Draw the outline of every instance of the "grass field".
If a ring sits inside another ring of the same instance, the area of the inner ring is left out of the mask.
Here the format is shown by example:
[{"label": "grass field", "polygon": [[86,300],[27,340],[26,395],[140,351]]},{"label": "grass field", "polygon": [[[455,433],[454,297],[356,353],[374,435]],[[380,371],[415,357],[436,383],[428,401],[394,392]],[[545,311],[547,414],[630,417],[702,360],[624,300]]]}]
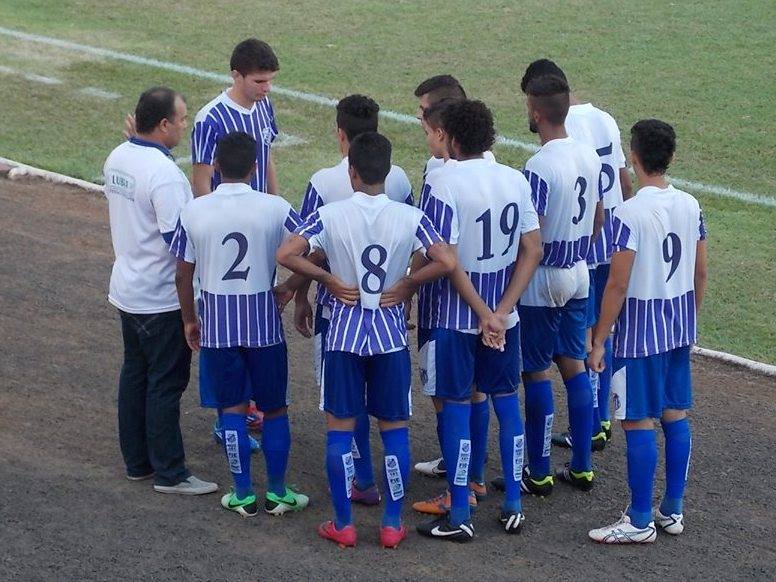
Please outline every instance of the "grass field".
[{"label": "grass field", "polygon": [[[682,178],[776,198],[776,173],[772,159],[776,146],[776,130],[771,101],[776,89],[772,50],[776,43],[776,6],[763,1],[665,2],[606,1],[484,2],[475,6],[462,1],[408,2],[298,2],[230,0],[217,5],[199,0],[176,3],[175,8],[161,11],[155,1],[0,2],[0,26],[182,64],[226,74],[232,45],[251,34],[270,41],[281,59],[280,86],[337,98],[353,92],[369,93],[386,109],[412,114],[416,106],[411,90],[425,77],[446,71],[460,77],[471,95],[482,99],[494,109],[499,133],[525,141],[535,140],[527,131],[518,81],[526,64],[539,56],[553,57],[564,67],[578,96],[611,111],[624,131],[637,119],[654,115],[675,124],[680,143],[672,173]],[[166,83],[186,93],[192,113],[222,89],[217,82],[5,37],[0,44],[0,155],[90,180],[98,180],[103,159],[119,141],[122,118],[145,87]],[[699,194],[710,230],[711,280],[701,325],[701,345],[776,363],[776,270],[771,239],[776,227],[776,208]],[[337,161],[330,108],[282,96],[273,97],[282,131],[305,140],[304,144],[276,150],[282,192],[296,204],[312,171]],[[426,153],[419,127],[385,120],[383,130],[394,142],[395,158],[418,184]],[[500,147],[495,152],[501,161],[520,167],[528,154],[525,150]],[[117,94],[112,100],[79,92],[86,86]],[[176,155],[187,156],[187,146],[182,144]]]}]

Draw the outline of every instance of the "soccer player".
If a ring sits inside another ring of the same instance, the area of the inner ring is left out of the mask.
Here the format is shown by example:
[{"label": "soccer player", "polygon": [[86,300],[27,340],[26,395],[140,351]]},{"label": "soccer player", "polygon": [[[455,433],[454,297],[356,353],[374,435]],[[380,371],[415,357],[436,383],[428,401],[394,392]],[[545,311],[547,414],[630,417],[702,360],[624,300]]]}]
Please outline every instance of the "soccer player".
[{"label": "soccer player", "polygon": [[214,164],[215,148],[220,139],[232,132],[242,131],[252,136],[259,146],[256,153],[255,168],[250,185],[255,190],[272,194],[278,194],[278,184],[270,147],[278,133],[273,106],[269,97],[273,81],[279,69],[278,59],[272,49],[267,43],[255,38],[249,38],[236,45],[231,55],[230,66],[233,85],[201,109],[196,116],[191,138],[192,180],[194,195],[199,197],[212,191],[221,183],[221,176]]},{"label": "soccer player", "polygon": [[180,426],[180,399],[189,381],[191,353],[186,343],[174,284],[175,262],[167,250],[182,207],[193,198],[187,178],[173,161],[170,150],[179,143],[187,127],[187,108],[183,95],[165,87],[154,87],[141,94],[135,110],[136,135],[113,150],[104,164],[105,192],[109,207],[111,235],[115,256],[110,281],[108,301],[119,310],[124,344],[124,359],[119,380],[118,401],[119,438],[128,480],[137,481],[153,478],[155,491],[191,495],[215,492],[219,486],[192,476],[187,469]]},{"label": "soccer player", "polygon": [[[588,300],[589,315],[588,322],[590,327],[594,325],[599,313],[601,300],[608,275],[612,251],[612,212],[620,204],[632,196],[632,188],[622,147],[619,127],[611,115],[589,103],[580,103],[572,92],[570,96],[570,107],[564,124],[569,137],[594,147],[602,163],[601,188],[604,198],[604,228],[591,246],[587,258],[590,281],[590,290]],[[594,392],[593,397],[594,409],[592,450],[602,450],[611,436],[611,425],[609,411],[609,399],[611,380],[611,340],[607,344],[607,368],[600,374],[590,372]],[[529,64],[521,81],[521,90],[525,93],[526,86],[532,79],[545,75],[555,75],[567,81],[565,73],[556,63],[547,59],[539,59]],[[571,446],[570,432],[553,433],[553,444],[567,448]]]},{"label": "soccer player", "polygon": [[[687,413],[692,403],[690,348],[696,340],[697,317],[705,292],[707,273],[706,228],[698,202],[693,196],[669,185],[665,174],[675,151],[676,137],[672,126],[655,119],[638,121],[631,129],[631,159],[639,187],[636,195],[615,209],[613,220],[614,253],[599,320],[595,327],[589,365],[593,370],[602,371],[605,365],[605,343],[614,324],[613,388],[616,419],[621,420],[626,435],[628,479],[631,495],[630,507],[615,524],[588,532],[591,539],[604,543],[650,543],[656,540],[655,523],[670,534],[678,535],[684,530],[683,497],[688,474],[692,442]],[[657,450],[653,419],[661,420],[665,441],[666,490],[659,508],[652,509],[653,485],[657,461]]]},{"label": "soccer player", "polygon": [[[262,444],[266,463],[267,485],[264,506],[265,512],[276,515],[304,509],[310,500],[286,485],[285,476],[291,440],[287,408],[287,352],[280,311],[290,296],[289,283],[273,288],[276,269],[275,253],[285,237],[291,234],[301,223],[298,215],[284,199],[253,190],[257,142],[245,132],[233,132],[219,140],[213,160],[222,182],[212,194],[194,199],[182,212],[170,249],[178,259],[176,281],[187,341],[192,350],[200,350],[200,389],[201,405],[217,409],[224,432],[224,449],[234,480],[234,490],[220,499],[222,506],[245,517],[257,515],[258,507],[251,480],[251,449],[246,422],[249,401],[253,399],[264,414]],[[194,308],[193,279],[196,264],[201,287],[199,321]]]},{"label": "soccer player", "polygon": [[[379,105],[369,97],[356,94],[345,97],[338,102],[336,110],[336,135],[342,159],[336,166],[319,170],[311,177],[303,199],[300,213],[303,220],[307,219],[324,205],[349,198],[354,192],[349,175],[349,161],[348,154],[351,142],[356,136],[366,132],[377,132]],[[365,412],[357,418],[352,449],[355,469],[355,478],[351,501],[367,505],[377,505],[380,501],[380,494],[375,484],[370,445],[370,425],[368,416]],[[318,284],[316,296],[316,309],[314,323],[316,377],[320,387],[322,360],[331,311],[331,296],[323,285]],[[414,200],[411,185],[404,170],[393,164],[385,180],[385,194],[392,200],[413,206]],[[306,337],[310,337],[309,323],[312,318],[312,311],[307,296],[309,282],[296,293],[294,318],[297,329]],[[320,407],[323,411],[323,399]]]},{"label": "soccer player", "polygon": [[[425,212],[440,233],[457,251],[459,264],[450,276],[435,283],[431,291],[429,332],[421,349],[425,393],[431,394],[441,401],[442,428],[440,445],[448,470],[446,474],[450,497],[448,513],[417,527],[421,535],[465,543],[473,539],[474,529],[470,518],[469,481],[471,473],[484,471],[484,455],[475,460],[471,416],[471,401],[475,386],[480,393],[490,396],[499,421],[499,439],[502,467],[506,475],[506,494],[498,520],[507,533],[519,533],[524,522],[519,485],[523,464],[524,434],[517,393],[520,375],[520,320],[515,306],[537,267],[542,255],[537,214],[531,202],[531,189],[525,177],[518,171],[485,158],[484,154],[494,144],[495,134],[491,112],[480,101],[458,100],[449,104],[441,113],[449,153],[455,161],[428,176]],[[470,472],[469,465],[476,462],[481,464]]]},{"label": "soccer player", "polygon": [[591,382],[585,368],[586,354],[587,304],[589,281],[586,259],[593,234],[600,232],[603,221],[603,209],[599,185],[602,165],[593,148],[568,136],[564,124],[569,106],[569,89],[566,81],[556,76],[541,76],[530,81],[526,88],[529,125],[531,131],[539,134],[542,147],[525,165],[525,174],[531,184],[533,200],[540,218],[544,255],[539,268],[521,299],[519,311],[524,330],[522,340],[526,404],[526,440],[529,463],[521,482],[524,492],[545,496],[552,492],[554,480],[550,465],[551,433],[554,410],[549,368],[556,363],[566,387],[572,443],[572,461],[556,473],[557,478],[585,491],[593,488],[594,474],[592,469],[591,448],[593,404]]},{"label": "soccer player", "polygon": [[[437,109],[430,121],[426,113],[429,109],[442,102],[466,99],[466,93],[458,80],[450,75],[438,75],[425,80],[417,86],[414,93],[419,102],[417,115],[424,130],[431,155],[424,168],[419,207],[425,209],[424,193],[427,176],[432,172],[443,167],[450,157],[447,151],[446,140],[440,117],[441,109]],[[476,392],[472,395],[472,445],[474,458],[486,457],[489,419],[489,408],[486,395]],[[430,323],[428,313],[423,308],[430,298],[425,285],[418,291],[418,335],[420,340],[427,336]],[[447,495],[443,494],[432,499],[414,504],[413,508],[423,513],[442,514],[449,510]],[[433,477],[445,477],[446,471],[443,456],[432,460],[416,463],[415,470],[425,475]],[[486,495],[486,490],[482,475],[473,475],[471,481],[473,492],[471,499],[472,505],[476,506],[477,499]],[[441,435],[441,401],[432,397],[437,419],[437,432]],[[496,160],[490,150],[484,153],[485,159]],[[428,123],[434,123],[436,127],[430,128]],[[472,467],[480,466],[480,463],[472,463]],[[421,377],[426,373],[421,368]]]},{"label": "soccer player", "polygon": [[[343,546],[355,546],[357,537],[351,514],[353,463],[351,445],[356,418],[365,412],[377,417],[384,446],[384,482],[386,502],[380,533],[381,545],[395,548],[407,534],[401,522],[401,509],[408,481],[410,455],[407,423],[409,412],[410,364],[403,304],[421,283],[433,280],[451,271],[455,265],[454,255],[421,211],[408,205],[392,201],[385,195],[385,181],[390,171],[391,144],[385,137],[373,132],[358,135],[351,143],[348,157],[349,173],[355,194],[343,200],[322,206],[277,253],[278,261],[291,270],[325,285],[334,297],[323,368],[324,407],[327,413],[327,473],[336,518],[319,526],[318,534]],[[431,262],[409,277],[405,273],[412,253],[423,247]],[[304,255],[310,248],[321,249],[328,259],[330,271],[314,266]]]}]

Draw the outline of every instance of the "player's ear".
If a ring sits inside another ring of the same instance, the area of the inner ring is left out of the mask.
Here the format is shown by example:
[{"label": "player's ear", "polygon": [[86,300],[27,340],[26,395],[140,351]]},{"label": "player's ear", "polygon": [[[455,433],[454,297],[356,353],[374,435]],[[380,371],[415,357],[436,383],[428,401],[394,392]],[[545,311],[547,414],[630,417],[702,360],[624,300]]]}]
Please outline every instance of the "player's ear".
[{"label": "player's ear", "polygon": [[242,76],[239,71],[233,70],[230,73],[232,79],[234,83],[237,83]]}]

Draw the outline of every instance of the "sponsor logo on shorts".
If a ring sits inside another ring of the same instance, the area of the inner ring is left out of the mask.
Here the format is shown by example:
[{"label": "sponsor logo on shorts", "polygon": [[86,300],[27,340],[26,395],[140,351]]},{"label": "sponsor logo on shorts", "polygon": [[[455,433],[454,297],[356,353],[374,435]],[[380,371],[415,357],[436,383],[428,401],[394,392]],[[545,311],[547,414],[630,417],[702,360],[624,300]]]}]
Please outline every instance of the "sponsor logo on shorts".
[{"label": "sponsor logo on shorts", "polygon": [[394,502],[404,497],[404,490],[403,481],[400,470],[398,459],[395,455],[389,455],[384,458],[386,480],[387,480],[391,497]]}]

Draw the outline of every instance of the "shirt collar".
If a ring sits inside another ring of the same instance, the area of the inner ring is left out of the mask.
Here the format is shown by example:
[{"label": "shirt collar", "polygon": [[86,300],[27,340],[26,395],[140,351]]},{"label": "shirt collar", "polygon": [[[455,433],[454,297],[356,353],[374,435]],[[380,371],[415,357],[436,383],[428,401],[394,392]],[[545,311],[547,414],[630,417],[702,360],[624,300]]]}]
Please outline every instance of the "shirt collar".
[{"label": "shirt collar", "polygon": [[162,145],[157,143],[153,142],[134,136],[129,139],[130,142],[136,145],[144,147],[149,147],[157,149],[170,159],[174,159],[169,149]]},{"label": "shirt collar", "polygon": [[385,193],[380,194],[375,196],[366,194],[366,193],[360,191],[356,191],[353,195],[354,201],[364,204],[383,204],[388,203],[389,199]]},{"label": "shirt collar", "polygon": [[213,194],[232,195],[250,192],[258,193],[257,191],[253,190],[249,184],[241,182],[235,182],[233,183],[220,183],[213,192]]}]

